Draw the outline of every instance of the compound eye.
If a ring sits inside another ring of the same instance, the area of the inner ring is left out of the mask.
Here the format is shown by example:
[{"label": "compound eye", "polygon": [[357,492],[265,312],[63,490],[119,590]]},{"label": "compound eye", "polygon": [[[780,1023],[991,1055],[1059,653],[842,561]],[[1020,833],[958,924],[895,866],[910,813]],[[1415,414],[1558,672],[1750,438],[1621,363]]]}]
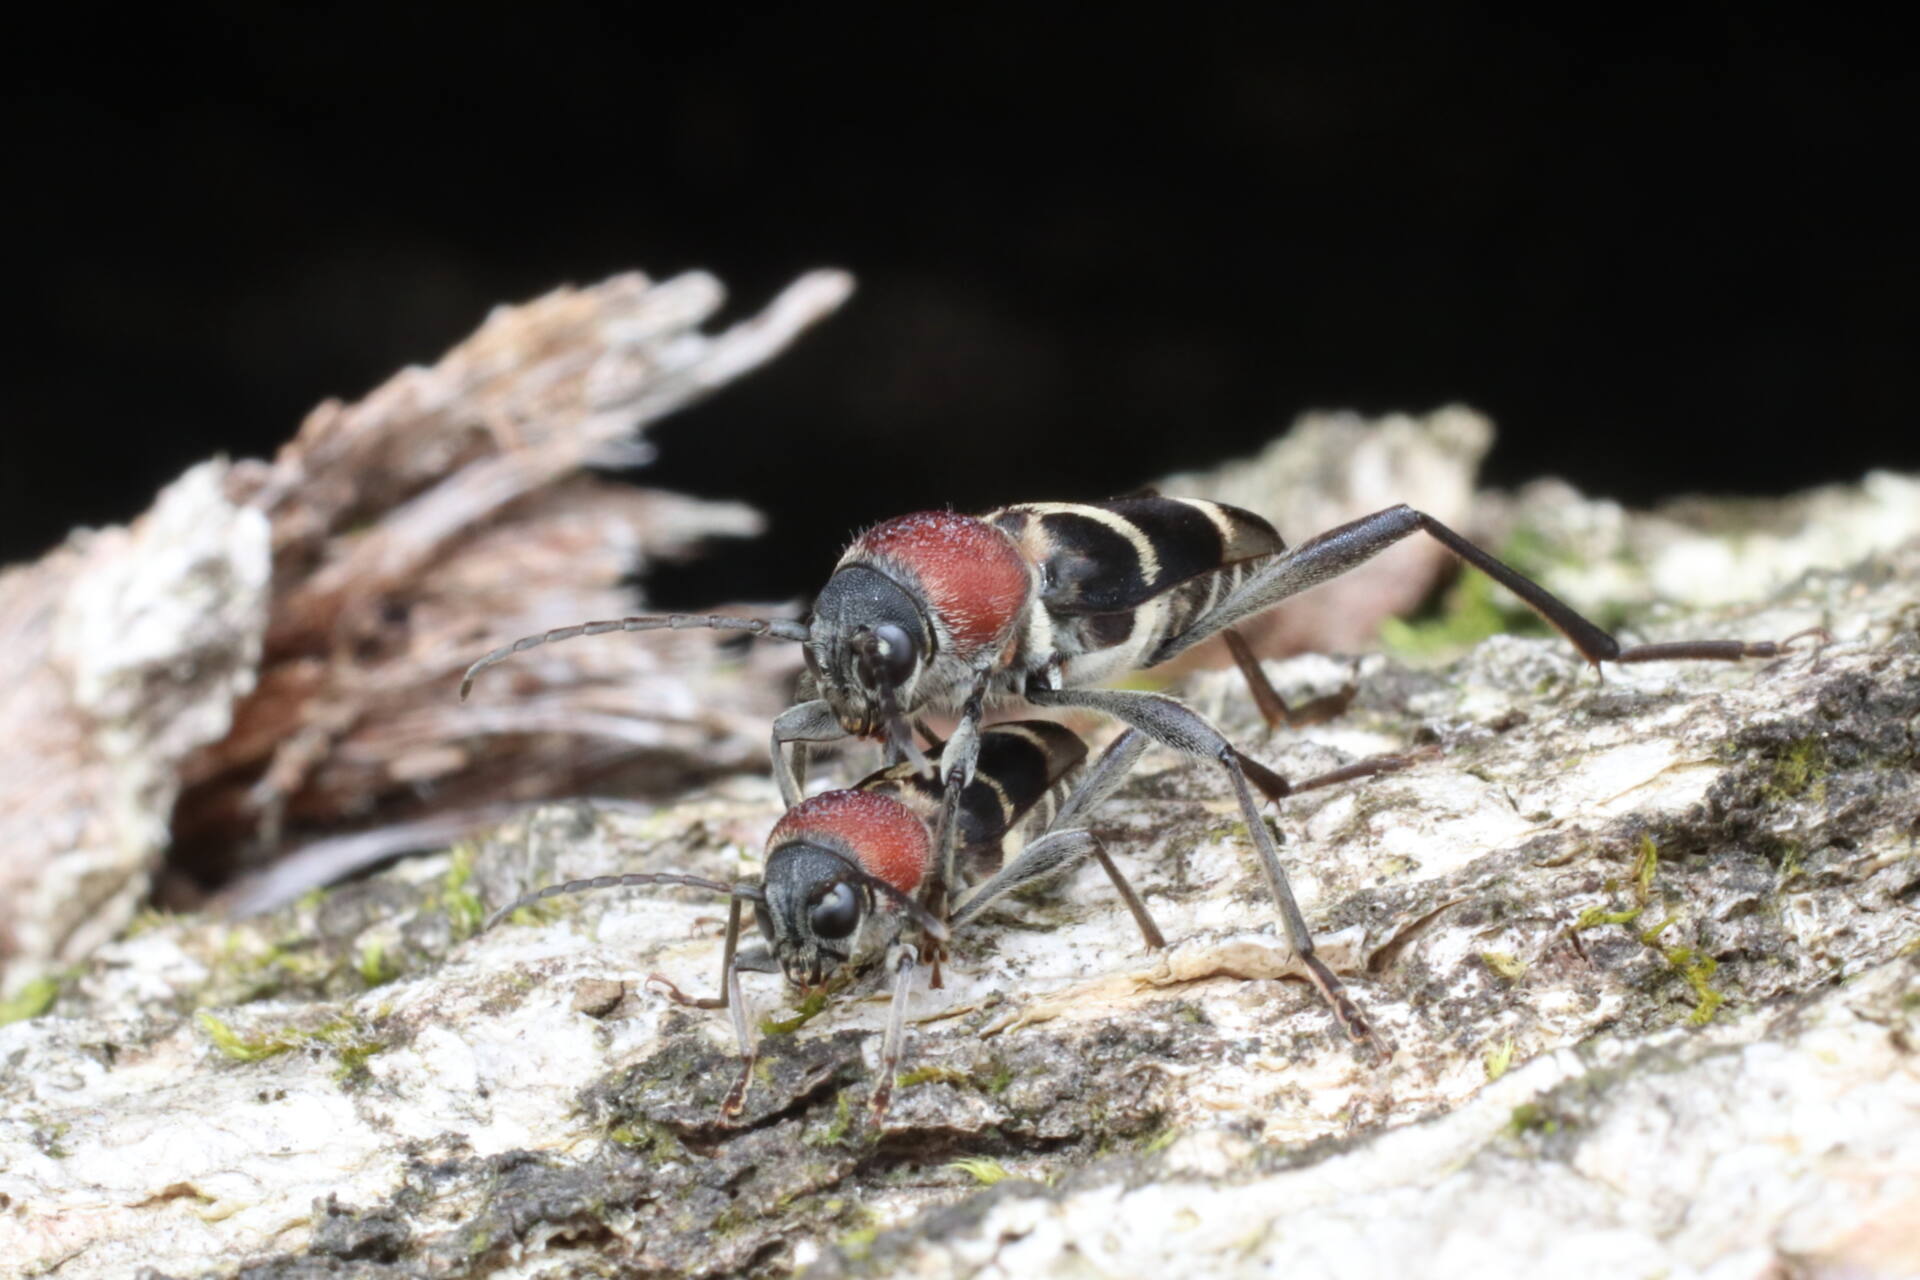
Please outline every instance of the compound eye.
[{"label": "compound eye", "polygon": [[916,658],[914,641],[904,628],[890,623],[883,623],[873,628],[873,650],[879,673],[888,684],[896,688],[904,684],[911,674]]},{"label": "compound eye", "polygon": [[810,910],[809,923],[814,934],[825,939],[840,939],[850,934],[858,923],[860,912],[860,902],[854,886],[846,882],[835,882]]}]

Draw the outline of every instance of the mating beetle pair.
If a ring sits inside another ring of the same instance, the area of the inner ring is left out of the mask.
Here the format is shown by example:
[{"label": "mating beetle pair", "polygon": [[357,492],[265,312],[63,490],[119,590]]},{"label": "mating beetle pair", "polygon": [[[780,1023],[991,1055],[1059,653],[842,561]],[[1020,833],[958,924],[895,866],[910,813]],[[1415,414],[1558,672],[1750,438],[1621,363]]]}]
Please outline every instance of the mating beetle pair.
[{"label": "mating beetle pair", "polygon": [[[606,632],[704,628],[745,632],[803,644],[807,666],[798,703],[776,719],[771,733],[775,773],[790,815],[774,833],[807,831],[811,849],[830,836],[839,846],[826,862],[793,862],[793,884],[777,883],[774,845],[762,888],[697,883],[733,895],[725,992],[737,993],[739,903],[751,899],[770,923],[773,952],[791,980],[805,986],[824,954],[811,915],[836,926],[847,909],[837,887],[817,898],[801,866],[859,865],[866,878],[837,881],[864,904],[876,891],[920,924],[924,941],[937,948],[949,922],[969,917],[991,880],[953,912],[969,797],[980,782],[1005,783],[981,765],[995,730],[982,730],[982,712],[995,700],[1100,711],[1129,725],[1064,809],[1077,817],[1117,786],[1149,740],[1218,765],[1229,778],[1291,946],[1349,1037],[1367,1040],[1367,1024],[1316,951],[1253,791],[1275,798],[1302,789],[1248,759],[1200,714],[1165,694],[1087,687],[1164,662],[1222,631],[1269,721],[1317,717],[1339,707],[1338,697],[1290,713],[1231,626],[1351,569],[1414,532],[1424,532],[1509,589],[1565,636],[1587,661],[1728,660],[1777,656],[1791,641],[1703,640],[1627,647],[1538,585],[1422,512],[1401,505],[1358,519],[1288,550],[1269,522],[1250,512],[1214,502],[1145,495],[1094,504],[1017,504],[977,517],[934,511],[885,520],[854,540],[803,620],[675,614],[586,623],[524,638],[477,661],[462,680],[462,696],[485,667],[539,644]],[[870,795],[889,785],[931,811],[927,864],[908,887],[844,856],[867,837],[849,801],[843,811],[802,801],[810,744],[879,737],[896,766],[837,796]],[[957,726],[932,763],[913,739],[916,717],[928,712],[958,714]],[[1405,766],[1403,757],[1380,757],[1310,781],[1316,785]],[[745,1053],[748,1039],[737,994],[729,1002]],[[887,1053],[898,1055],[898,1031],[889,1029]],[[997,831],[1004,836],[1018,816],[1009,810]],[[630,883],[695,883],[655,877]],[[903,959],[898,991],[913,960]]]},{"label": "mating beetle pair", "polygon": [[[900,1055],[910,977],[921,951],[903,935],[903,924],[917,925],[922,941],[939,942],[1006,893],[1064,872],[1089,857],[1099,861],[1137,921],[1148,947],[1164,946],[1162,934],[1096,836],[1077,824],[1125,773],[1145,742],[1132,730],[1108,748],[1091,770],[1084,768],[1086,746],[1076,734],[1052,722],[1028,721],[989,726],[980,736],[975,779],[958,797],[957,861],[962,870],[985,878],[945,922],[926,911],[918,898],[931,873],[937,838],[931,826],[943,807],[939,784],[907,762],[884,768],[848,789],[821,793],[792,807],[769,834],[762,882],[729,884],[679,873],[637,873],[574,881],[533,892],[494,913],[487,926],[519,908],[548,897],[597,888],[636,885],[680,885],[730,897],[718,997],[690,998],[664,977],[653,975],[649,982],[680,1004],[729,1010],[744,1063],[722,1109],[730,1115],[741,1109],[754,1058],[751,1024],[739,976],[742,971],[782,970],[791,985],[806,993],[824,988],[842,969],[893,951],[894,994],[872,1106],[877,1115],[886,1108]],[[751,903],[765,945],[741,949],[742,903]]]}]

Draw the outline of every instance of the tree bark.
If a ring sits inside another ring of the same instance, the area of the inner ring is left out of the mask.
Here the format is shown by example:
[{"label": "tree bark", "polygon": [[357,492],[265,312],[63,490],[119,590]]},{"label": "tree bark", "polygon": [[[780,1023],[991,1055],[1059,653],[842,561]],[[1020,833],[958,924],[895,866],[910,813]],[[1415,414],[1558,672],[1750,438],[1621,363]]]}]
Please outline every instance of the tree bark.
[{"label": "tree bark", "polygon": [[[1463,595],[1359,665],[1359,697],[1342,720],[1268,739],[1232,672],[1197,674],[1180,689],[1266,764],[1296,778],[1382,751],[1433,748],[1408,771],[1283,801],[1272,813],[1307,918],[1389,1047],[1379,1058],[1346,1043],[1287,952],[1225,783],[1213,770],[1154,754],[1095,822],[1173,944],[1143,955],[1133,923],[1096,867],[997,910],[959,938],[941,991],[916,990],[904,1076],[881,1128],[863,1115],[885,1009],[874,976],[796,1032],[772,1034],[739,1121],[718,1115],[734,1067],[724,1015],[677,1009],[644,984],[650,972],[704,993],[719,969],[715,904],[677,891],[594,894],[475,937],[482,914],[526,889],[567,877],[669,868],[725,878],[751,872],[778,805],[770,782],[742,777],[649,810],[540,807],[454,848],[246,923],[150,918],[60,986],[50,1011],[0,1030],[0,1253],[31,1274],[321,1276],[768,1274],[810,1265],[820,1275],[1478,1275],[1519,1266],[1549,1275],[1901,1275],[1920,1271],[1920,1007],[1920,542],[1895,498],[1916,482],[1887,476],[1792,503],[1628,513],[1557,489],[1475,501],[1508,524],[1495,545],[1531,549],[1553,584],[1603,616],[1621,583],[1635,639],[1776,638],[1824,625],[1834,643],[1764,662],[1630,666],[1595,678],[1558,637],[1499,635],[1439,654],[1487,616],[1513,617],[1499,597]],[[1339,688],[1352,664],[1306,655],[1268,667],[1285,695]],[[1725,566],[1744,563],[1760,538],[1771,571],[1725,602]],[[1834,549],[1834,520],[1863,533],[1824,567],[1801,573],[1809,545]],[[778,978],[749,976],[756,1009],[784,1013]]]}]

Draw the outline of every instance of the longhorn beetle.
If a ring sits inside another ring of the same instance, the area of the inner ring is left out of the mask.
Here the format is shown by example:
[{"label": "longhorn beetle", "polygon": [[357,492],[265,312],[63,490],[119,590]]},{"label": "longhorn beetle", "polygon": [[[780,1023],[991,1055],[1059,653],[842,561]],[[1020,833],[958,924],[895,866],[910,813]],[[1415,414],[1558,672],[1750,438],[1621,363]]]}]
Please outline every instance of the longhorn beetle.
[{"label": "longhorn beetle", "polygon": [[[932,940],[945,940],[949,929],[920,902],[931,885],[937,837],[930,825],[949,809],[954,815],[958,869],[985,875],[949,917],[952,926],[964,925],[1005,894],[1064,873],[1090,856],[1100,863],[1152,949],[1166,945],[1161,932],[1098,838],[1082,825],[1085,815],[1119,784],[1147,744],[1141,731],[1128,729],[1085,769],[1086,746],[1074,732],[1050,721],[995,724],[979,731],[974,776],[951,806],[944,804],[943,784],[907,762],[875,772],[851,789],[825,792],[791,807],[769,836],[762,881],[730,884],[676,872],[612,875],[572,881],[529,893],[489,916],[486,929],[521,907],[558,895],[619,886],[685,885],[730,898],[718,996],[692,998],[657,973],[648,980],[677,1004],[729,1010],[743,1062],[741,1072],[723,1102],[723,1115],[741,1111],[756,1052],[739,973],[779,969],[803,994],[824,990],[844,964],[859,965],[888,949],[893,950],[893,995],[871,1107],[877,1119],[886,1110],[900,1057],[911,971],[920,953],[899,934],[907,918]],[[766,946],[740,947],[742,902],[750,902]],[[1296,785],[1297,791],[1346,779],[1352,771],[1343,768]],[[1034,836],[1016,850],[1014,840]]]},{"label": "longhorn beetle", "polygon": [[[925,766],[908,726],[923,711],[957,712],[960,718],[941,758],[946,784],[927,902],[939,917],[954,870],[956,807],[975,770],[982,712],[990,700],[1014,698],[1042,707],[1103,711],[1176,751],[1217,764],[1228,774],[1290,943],[1349,1036],[1364,1042],[1370,1033],[1314,945],[1250,786],[1245,758],[1202,716],[1166,694],[1086,687],[1162,663],[1280,601],[1349,571],[1401,539],[1422,531],[1514,593],[1567,638],[1590,664],[1773,657],[1793,642],[1710,640],[1625,646],[1549,592],[1426,514],[1403,504],[1366,516],[1288,549],[1269,522],[1248,511],[1208,501],[1147,495],[1100,503],[1017,503],[974,518],[947,510],[887,519],[854,539],[803,620],[674,614],[584,623],[517,640],[472,664],[461,683],[463,698],[480,670],[535,645],[605,632],[702,628],[740,631],[802,643],[808,668],[800,701],[776,719],[771,733],[776,776],[789,807],[802,795],[808,744],[859,736],[884,738],[894,756]],[[1241,644],[1235,650],[1265,709],[1281,704]],[[1269,795],[1289,790],[1284,778],[1269,776]]]}]

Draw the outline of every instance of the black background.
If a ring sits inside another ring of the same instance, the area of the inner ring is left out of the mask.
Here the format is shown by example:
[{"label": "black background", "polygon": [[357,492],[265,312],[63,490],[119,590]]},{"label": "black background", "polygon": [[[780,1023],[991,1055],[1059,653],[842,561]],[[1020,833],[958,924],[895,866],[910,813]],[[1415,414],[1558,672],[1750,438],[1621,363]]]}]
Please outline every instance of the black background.
[{"label": "black background", "polygon": [[771,545],[662,583],[667,602],[804,593],[859,524],[916,507],[1099,496],[1253,449],[1307,407],[1423,410],[1457,399],[1487,410],[1501,427],[1492,480],[1552,472],[1636,502],[1679,491],[1781,492],[1881,465],[1920,467],[1906,319],[1916,294],[1906,42],[1822,10],[1672,5],[1643,23],[1517,9],[1292,7],[1237,22],[1188,5],[1129,22],[1114,8],[958,20],[732,12],[697,27],[646,8],[381,11],[231,5],[146,12],[67,10],[63,29],[14,48],[8,291],[20,325],[0,388],[0,560],[37,554],[75,523],[127,519],[163,481],[208,453],[268,454],[322,396],[353,396],[461,338],[492,304],[624,269],[713,269],[745,312],[804,267],[845,265],[862,281],[853,305],[767,372],[659,428],[658,483],[757,502],[776,519]]}]

